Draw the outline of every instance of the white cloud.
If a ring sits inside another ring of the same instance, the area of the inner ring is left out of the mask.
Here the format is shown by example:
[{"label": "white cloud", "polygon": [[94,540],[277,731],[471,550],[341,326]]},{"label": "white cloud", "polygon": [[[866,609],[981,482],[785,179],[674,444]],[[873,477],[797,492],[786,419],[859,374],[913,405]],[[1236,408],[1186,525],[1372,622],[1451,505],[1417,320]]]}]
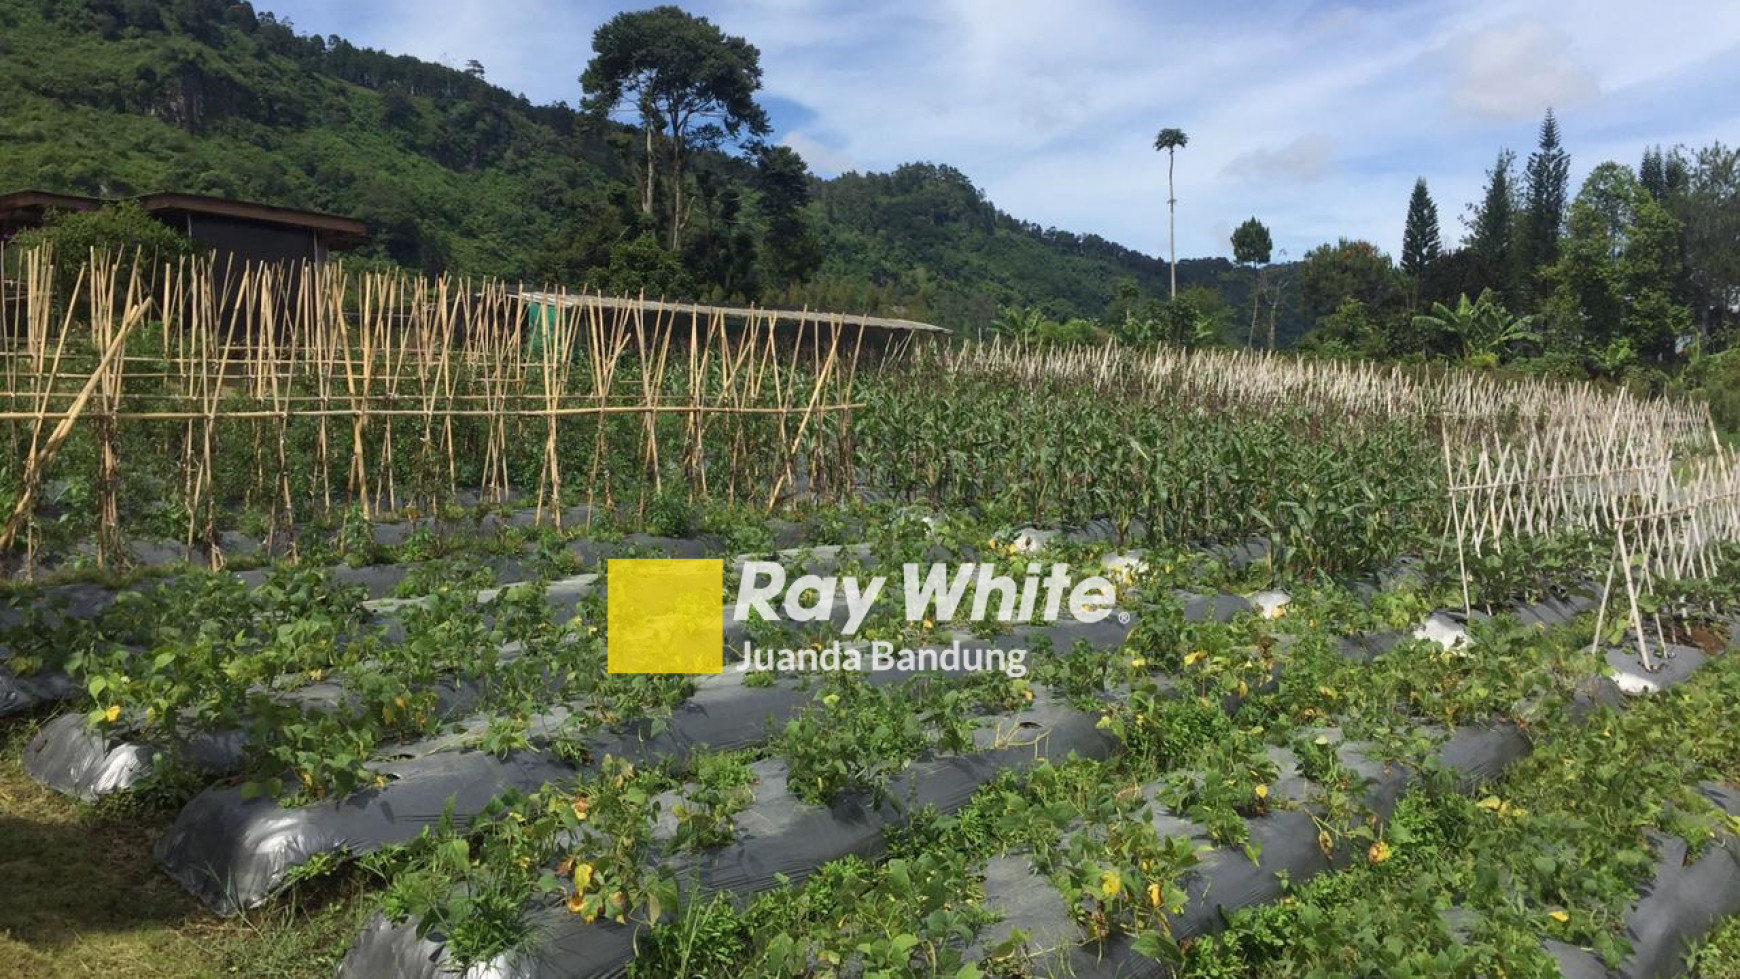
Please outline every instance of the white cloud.
[{"label": "white cloud", "polygon": [[1299,137],[1281,146],[1257,148],[1240,154],[1227,163],[1221,170],[1222,175],[1248,181],[1263,181],[1277,179],[1306,183],[1320,181],[1329,171],[1334,151],[1333,141],[1324,133],[1311,133]]},{"label": "white cloud", "polygon": [[1450,102],[1459,110],[1475,116],[1505,121],[1523,121],[1537,118],[1546,106],[1566,107],[1598,95],[1601,87],[1594,73],[1575,59],[1569,36],[1535,21],[1523,21],[1458,36],[1447,47],[1446,53],[1455,64],[1450,82]]},{"label": "white cloud", "polygon": [[803,157],[813,171],[823,176],[833,176],[842,173],[863,168],[849,156],[800,131],[785,133],[779,144],[789,147]]}]

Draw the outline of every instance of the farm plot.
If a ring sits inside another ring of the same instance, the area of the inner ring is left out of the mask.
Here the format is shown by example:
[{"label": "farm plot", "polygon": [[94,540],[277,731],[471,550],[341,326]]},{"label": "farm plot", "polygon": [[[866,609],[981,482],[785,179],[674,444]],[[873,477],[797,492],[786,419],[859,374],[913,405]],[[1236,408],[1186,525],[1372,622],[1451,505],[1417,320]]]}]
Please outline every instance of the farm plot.
[{"label": "farm plot", "polygon": [[[16,572],[1,637],[0,685],[26,777],[98,810],[162,814],[151,860],[211,914],[252,920],[344,880],[369,920],[345,939],[339,975],[705,976],[900,975],[1668,975],[1740,901],[1732,635],[1738,598],[1732,464],[1694,408],[1607,392],[1220,353],[923,348],[870,361],[847,320],[740,328],[469,285],[306,270],[301,284],[249,269],[243,311],[226,321],[196,301],[214,273],[98,263],[80,272],[81,292],[57,298],[50,267],[33,264],[23,345],[9,355]],[[1117,582],[1115,613],[1094,622],[918,617],[878,604],[849,632],[844,608],[808,622],[731,615],[749,561],[863,581],[930,564],[983,566],[1018,581],[1056,563]],[[608,673],[610,559],[701,556],[722,560],[720,674]],[[810,664],[739,672],[744,645],[835,657],[881,644],[938,656],[884,671]],[[144,493],[167,502],[145,520],[123,503]]]}]

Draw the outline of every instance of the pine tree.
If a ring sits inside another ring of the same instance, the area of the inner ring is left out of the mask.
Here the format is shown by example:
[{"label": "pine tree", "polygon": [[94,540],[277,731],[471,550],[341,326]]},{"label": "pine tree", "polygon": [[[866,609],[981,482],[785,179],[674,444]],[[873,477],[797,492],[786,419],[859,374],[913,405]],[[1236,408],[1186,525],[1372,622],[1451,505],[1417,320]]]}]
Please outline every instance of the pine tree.
[{"label": "pine tree", "polygon": [[1549,107],[1541,124],[1537,149],[1530,157],[1525,168],[1524,216],[1521,231],[1521,265],[1531,282],[1541,269],[1556,261],[1568,194],[1569,156],[1562,148],[1555,116]]},{"label": "pine tree", "polygon": [[1417,282],[1428,264],[1440,256],[1441,244],[1437,208],[1430,196],[1425,178],[1418,178],[1414,187],[1408,207],[1401,257],[1401,268]]},{"label": "pine tree", "polygon": [[1512,309],[1517,292],[1516,259],[1517,206],[1511,180],[1514,153],[1508,149],[1500,151],[1494,168],[1488,172],[1487,187],[1482,201],[1472,209],[1466,246],[1475,260],[1481,287],[1494,289]]},{"label": "pine tree", "polygon": [[1666,195],[1666,178],[1664,157],[1659,146],[1645,148],[1637,173],[1638,182],[1659,203]]},{"label": "pine tree", "polygon": [[1689,171],[1681,151],[1664,152],[1659,145],[1645,150],[1637,175],[1640,185],[1659,203],[1666,203],[1672,196],[1685,188],[1689,178]]}]

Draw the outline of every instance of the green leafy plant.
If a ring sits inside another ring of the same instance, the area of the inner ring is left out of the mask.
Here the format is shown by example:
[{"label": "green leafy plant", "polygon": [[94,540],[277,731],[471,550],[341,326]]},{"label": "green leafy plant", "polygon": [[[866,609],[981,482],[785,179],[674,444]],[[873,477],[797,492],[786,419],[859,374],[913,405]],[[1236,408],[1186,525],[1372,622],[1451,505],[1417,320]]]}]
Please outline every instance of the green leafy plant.
[{"label": "green leafy plant", "polygon": [[674,845],[680,850],[700,850],[727,844],[735,838],[734,816],[754,800],[755,777],[744,757],[706,752],[691,758],[692,773],[690,783],[672,808],[678,824]]}]

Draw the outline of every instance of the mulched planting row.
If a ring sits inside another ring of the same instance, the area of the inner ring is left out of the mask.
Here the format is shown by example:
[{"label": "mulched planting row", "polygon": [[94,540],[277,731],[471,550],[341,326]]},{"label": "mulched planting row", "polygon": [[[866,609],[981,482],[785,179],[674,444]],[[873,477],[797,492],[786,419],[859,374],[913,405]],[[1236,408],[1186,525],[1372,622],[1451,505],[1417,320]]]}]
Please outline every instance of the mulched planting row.
[{"label": "mulched planting row", "polygon": [[[286,808],[273,799],[250,796],[242,786],[220,785],[201,792],[185,807],[157,852],[169,873],[217,910],[233,911],[262,904],[302,866],[323,854],[360,854],[409,839],[452,806],[454,817],[462,823],[504,792],[529,790],[576,769],[550,753],[567,723],[586,703],[558,703],[524,720],[528,748],[499,754],[477,751],[476,742],[493,718],[486,714],[464,718],[435,736],[389,748],[369,767],[381,784],[346,797]],[[679,760],[698,746],[718,750],[759,743],[768,727],[794,715],[808,699],[791,680],[754,688],[731,672],[700,678],[694,694],[667,718],[648,718],[586,736],[584,755]],[[1122,642],[1126,630],[1069,623],[1020,629],[1015,636],[986,640],[956,634],[964,647],[1046,642],[1054,649],[1067,649],[1080,639],[1110,647]],[[1187,612],[1192,617],[1225,617],[1250,608],[1249,603],[1233,596],[1189,596]],[[785,554],[813,569],[829,567],[856,551],[848,548]],[[897,671],[871,675],[874,684],[898,683],[906,678]]]}]

